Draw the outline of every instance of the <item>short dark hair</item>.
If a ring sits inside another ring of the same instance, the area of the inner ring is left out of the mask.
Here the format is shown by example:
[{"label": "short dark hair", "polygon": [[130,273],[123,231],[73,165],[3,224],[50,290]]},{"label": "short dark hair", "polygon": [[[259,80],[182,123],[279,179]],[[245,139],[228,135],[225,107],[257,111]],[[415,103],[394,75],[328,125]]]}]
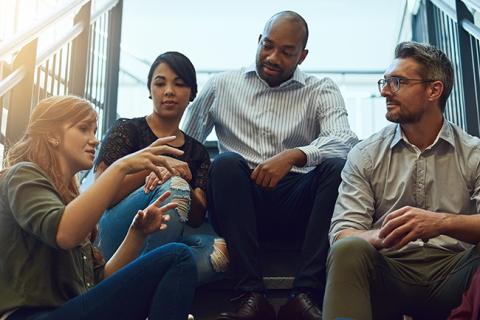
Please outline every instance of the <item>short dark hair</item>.
[{"label": "short dark hair", "polygon": [[173,70],[185,83],[191,90],[190,101],[193,101],[196,96],[198,90],[197,86],[196,73],[195,69],[191,61],[184,55],[178,52],[170,51],[159,55],[152,64],[149,71],[148,76],[147,85],[149,92],[153,75],[153,74],[158,65],[163,62],[169,65]]},{"label": "short dark hair", "polygon": [[269,20],[265,26],[264,30],[268,29],[268,28],[275,19],[279,17],[285,17],[297,23],[298,23],[304,27],[304,36],[302,45],[303,49],[305,49],[308,41],[309,33],[308,25],[304,18],[299,14],[293,11],[281,11],[272,16]]},{"label": "short dark hair", "polygon": [[395,53],[395,58],[412,58],[422,66],[420,73],[421,77],[426,80],[434,80],[441,81],[444,86],[444,90],[440,99],[440,103],[441,111],[444,112],[447,100],[453,88],[454,74],[452,63],[443,51],[429,44],[409,41],[400,43],[396,46]]}]

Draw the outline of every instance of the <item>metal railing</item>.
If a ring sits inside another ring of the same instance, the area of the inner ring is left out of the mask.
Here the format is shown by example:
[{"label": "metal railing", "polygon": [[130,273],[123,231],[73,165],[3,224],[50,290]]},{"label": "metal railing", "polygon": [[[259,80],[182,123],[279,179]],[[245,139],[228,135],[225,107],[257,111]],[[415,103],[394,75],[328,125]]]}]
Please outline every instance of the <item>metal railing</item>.
[{"label": "metal railing", "polygon": [[420,9],[413,20],[413,41],[428,42],[443,50],[449,57],[454,65],[455,73],[455,81],[452,93],[447,103],[445,114],[448,119],[460,126],[473,135],[479,136],[480,132],[480,42],[480,27],[474,24],[473,11],[480,11],[480,0],[456,0],[454,8],[442,0],[423,0]]},{"label": "metal railing", "polygon": [[[117,95],[120,48],[120,41],[123,0],[108,1],[100,8],[92,12],[92,0],[72,0],[59,6],[47,17],[26,31],[0,43],[0,149],[0,158],[8,146],[15,142],[24,133],[32,108],[42,99],[49,96],[71,94],[84,97],[94,104],[99,116],[99,126],[98,135],[102,136],[106,128],[115,120]],[[60,28],[62,33],[54,43],[49,42],[53,29],[57,34]],[[13,62],[7,61],[12,57]]]}]

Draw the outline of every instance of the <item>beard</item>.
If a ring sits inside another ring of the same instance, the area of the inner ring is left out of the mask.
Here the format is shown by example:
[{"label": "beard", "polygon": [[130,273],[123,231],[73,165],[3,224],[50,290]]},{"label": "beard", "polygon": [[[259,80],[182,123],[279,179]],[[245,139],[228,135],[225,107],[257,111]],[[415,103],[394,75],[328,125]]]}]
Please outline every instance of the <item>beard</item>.
[{"label": "beard", "polygon": [[395,113],[391,112],[387,112],[385,116],[387,120],[394,123],[403,124],[411,124],[419,122],[421,118],[421,114],[410,114],[412,113],[407,114]]},{"label": "beard", "polygon": [[[419,122],[422,117],[423,113],[423,111],[417,111],[416,113],[407,111],[401,104],[397,103],[397,107],[395,109],[391,110],[387,110],[387,112],[385,115],[386,119],[391,122],[401,124],[411,124]],[[389,102],[388,100],[387,103]]]}]

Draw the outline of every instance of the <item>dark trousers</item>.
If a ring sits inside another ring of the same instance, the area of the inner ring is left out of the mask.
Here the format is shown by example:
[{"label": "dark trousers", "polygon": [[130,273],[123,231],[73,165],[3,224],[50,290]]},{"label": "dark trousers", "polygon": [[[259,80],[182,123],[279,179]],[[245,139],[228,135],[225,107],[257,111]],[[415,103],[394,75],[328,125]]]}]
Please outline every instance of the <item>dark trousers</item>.
[{"label": "dark trousers", "polygon": [[294,288],[306,288],[318,290],[322,297],[325,285],[325,264],[329,247],[328,234],[333,208],[337,197],[338,187],[341,180],[340,174],[345,161],[337,158],[326,159],[312,171],[306,174],[290,173],[282,179],[274,189],[268,190],[256,185],[250,177],[252,171],[243,157],[235,153],[228,152],[218,155],[211,166],[209,174],[208,196],[209,210],[214,228],[227,241],[233,275],[238,279],[237,289],[244,291],[264,291],[259,259],[259,240],[273,237],[303,240],[301,252],[301,263],[294,282]]}]

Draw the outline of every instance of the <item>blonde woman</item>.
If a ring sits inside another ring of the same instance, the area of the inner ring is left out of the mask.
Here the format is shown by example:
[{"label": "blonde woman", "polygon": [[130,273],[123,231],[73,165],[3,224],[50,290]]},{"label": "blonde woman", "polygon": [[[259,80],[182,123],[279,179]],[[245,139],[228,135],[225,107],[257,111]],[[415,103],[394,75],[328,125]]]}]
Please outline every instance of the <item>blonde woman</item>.
[{"label": "blonde woman", "polygon": [[146,319],[186,319],[193,296],[196,279],[196,267],[189,248],[181,244],[171,244],[157,249],[134,261],[144,244],[145,237],[164,228],[169,218],[165,213],[178,205],[173,203],[158,205],[169,196],[167,192],[146,208],[137,212],[121,245],[106,263],[91,242],[98,220],[119,189],[119,183],[126,175],[148,169],[160,175],[158,165],[172,170],[169,160],[162,154],[181,155],[182,151],[166,145],[176,137],[159,139],[149,146],[116,161],[84,193],[79,194],[75,173],[92,167],[97,144],[96,133],[96,113],[88,101],[75,97],[51,97],[40,102],[33,111],[26,132],[19,142],[11,147],[6,158],[6,168],[0,176],[0,319]]}]

